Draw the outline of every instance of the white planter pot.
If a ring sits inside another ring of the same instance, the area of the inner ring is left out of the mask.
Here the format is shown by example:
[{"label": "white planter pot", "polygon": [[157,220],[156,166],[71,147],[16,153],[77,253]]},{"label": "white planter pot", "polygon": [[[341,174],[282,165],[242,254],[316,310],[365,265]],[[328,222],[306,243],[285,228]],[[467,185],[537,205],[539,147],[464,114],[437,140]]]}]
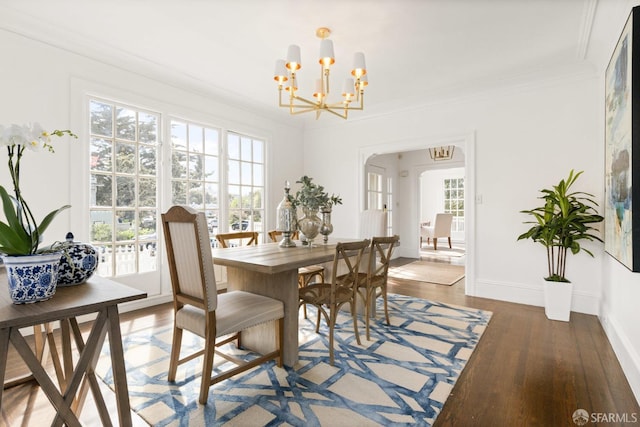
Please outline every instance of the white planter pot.
[{"label": "white planter pot", "polygon": [[553,320],[566,321],[570,320],[571,305],[573,289],[573,284],[569,282],[558,282],[548,281],[544,280],[545,313],[548,319]]}]

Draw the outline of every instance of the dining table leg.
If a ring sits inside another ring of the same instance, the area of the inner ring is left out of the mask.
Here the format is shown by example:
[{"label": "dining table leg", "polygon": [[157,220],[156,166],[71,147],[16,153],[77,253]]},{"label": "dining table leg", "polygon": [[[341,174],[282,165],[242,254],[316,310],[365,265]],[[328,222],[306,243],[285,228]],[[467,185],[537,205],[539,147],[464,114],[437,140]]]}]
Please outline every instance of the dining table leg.
[{"label": "dining table leg", "polygon": [[[270,297],[282,301],[284,305],[284,316],[283,363],[287,366],[292,367],[298,362],[298,277],[297,268],[277,273],[268,274],[251,271],[241,268],[227,266],[228,290],[241,290]],[[250,328],[242,333],[242,342],[245,347],[264,354],[275,350],[275,329],[271,323]]]}]

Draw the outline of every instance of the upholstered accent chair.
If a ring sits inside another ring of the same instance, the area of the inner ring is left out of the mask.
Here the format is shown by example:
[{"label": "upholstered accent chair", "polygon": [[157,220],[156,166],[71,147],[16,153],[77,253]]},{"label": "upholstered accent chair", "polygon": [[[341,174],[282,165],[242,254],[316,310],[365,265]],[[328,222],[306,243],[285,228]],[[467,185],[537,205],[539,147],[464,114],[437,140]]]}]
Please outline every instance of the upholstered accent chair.
[{"label": "upholstered accent chair", "polygon": [[383,236],[379,237],[373,237],[371,241],[371,247],[368,256],[368,271],[359,272],[360,278],[357,289],[358,297],[362,299],[365,309],[366,339],[370,340],[370,318],[376,315],[375,301],[379,297],[383,298],[385,320],[388,326],[390,323],[388,311],[387,292],[387,284],[389,264],[392,256],[393,251],[399,240],[399,236],[395,235],[390,237]]},{"label": "upholstered accent chair", "polygon": [[226,248],[234,246],[243,246],[258,245],[258,232],[250,231],[246,231],[242,232],[220,233],[215,235],[216,239],[219,243],[221,248]]},{"label": "upholstered accent chair", "polygon": [[422,247],[423,240],[427,239],[427,246],[430,242],[430,239],[433,239],[434,250],[437,250],[437,238],[448,238],[449,247],[452,248],[451,239],[451,229],[453,214],[449,213],[437,213],[433,225],[420,227],[420,247]]},{"label": "upholstered accent chair", "polygon": [[[178,366],[199,356],[203,356],[202,375],[199,397],[200,404],[206,404],[211,385],[265,362],[276,359],[278,366],[282,366],[282,359],[284,304],[279,300],[243,291],[232,291],[222,294],[217,294],[208,228],[204,213],[182,206],[174,206],[162,215],[162,220],[172,285],[174,316],[173,338],[169,366],[168,381],[175,381]],[[220,352],[218,347],[235,341],[237,346],[241,348],[241,335],[244,330],[263,323],[274,323],[275,350],[247,361]],[[185,330],[204,338],[204,348],[197,352],[180,358],[182,337]],[[214,353],[238,365],[222,373],[212,376]],[[216,341],[224,335],[225,339]]]},{"label": "upholstered accent chair", "polygon": [[[344,304],[349,304],[353,322],[354,331],[358,344],[361,344],[357,327],[356,300],[356,294],[361,278],[359,274],[364,252],[370,244],[369,238],[361,241],[349,242],[339,242],[336,246],[332,268],[331,282],[325,283],[313,283],[299,289],[299,305],[311,304],[317,308],[318,314],[316,329],[319,333],[320,317],[324,316],[329,328],[329,341],[330,365],[334,365],[334,332],[338,311]],[[345,266],[348,273],[338,276],[339,263]]]}]

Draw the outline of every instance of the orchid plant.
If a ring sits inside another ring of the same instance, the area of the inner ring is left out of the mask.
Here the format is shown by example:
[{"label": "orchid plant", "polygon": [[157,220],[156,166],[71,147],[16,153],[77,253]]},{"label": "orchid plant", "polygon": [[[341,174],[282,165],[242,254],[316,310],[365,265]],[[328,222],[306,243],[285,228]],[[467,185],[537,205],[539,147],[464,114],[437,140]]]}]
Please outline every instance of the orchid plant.
[{"label": "orchid plant", "polygon": [[14,124],[6,128],[0,127],[0,146],[7,146],[9,172],[13,187],[13,195],[9,194],[5,187],[0,185],[0,192],[6,223],[0,220],[0,254],[11,256],[30,255],[44,252],[39,247],[41,236],[56,216],[70,206],[66,205],[51,212],[38,224],[31,210],[23,197],[20,187],[20,169],[23,156],[27,148],[34,151],[47,150],[53,153],[54,149],[51,143],[52,136],[61,137],[65,135],[75,138],[78,137],[69,130],[55,130],[51,132],[45,131],[39,124],[35,124],[22,126]]}]

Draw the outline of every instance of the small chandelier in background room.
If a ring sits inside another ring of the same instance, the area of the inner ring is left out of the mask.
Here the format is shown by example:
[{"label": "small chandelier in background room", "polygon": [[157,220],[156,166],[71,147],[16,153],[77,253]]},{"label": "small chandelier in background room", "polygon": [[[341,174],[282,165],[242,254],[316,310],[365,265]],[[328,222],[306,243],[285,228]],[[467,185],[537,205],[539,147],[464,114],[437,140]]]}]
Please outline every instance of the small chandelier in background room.
[{"label": "small chandelier in background room", "polygon": [[[309,112],[316,112],[316,120],[324,110],[347,120],[348,112],[352,110],[363,110],[364,87],[368,85],[364,55],[361,51],[354,54],[354,64],[350,74],[355,78],[346,78],[342,90],[342,100],[334,103],[327,103],[327,97],[330,92],[329,78],[330,74],[330,66],[335,63],[333,44],[328,38],[330,34],[330,29],[322,27],[316,30],[316,36],[321,39],[319,60],[321,72],[313,96],[316,100],[310,100],[296,95],[298,88],[296,77],[296,73],[301,67],[300,47],[296,45],[289,45],[286,61],[281,59],[276,61],[276,67],[274,79],[278,82],[279,100],[279,106],[288,108],[292,115]],[[289,94],[288,102],[283,103],[282,96],[283,87]],[[352,104],[354,100],[358,106]]]},{"label": "small chandelier in background room", "polygon": [[446,160],[450,160],[453,158],[454,146],[450,145],[451,146],[441,146],[437,147],[429,148],[429,153],[432,160],[437,161]]}]

